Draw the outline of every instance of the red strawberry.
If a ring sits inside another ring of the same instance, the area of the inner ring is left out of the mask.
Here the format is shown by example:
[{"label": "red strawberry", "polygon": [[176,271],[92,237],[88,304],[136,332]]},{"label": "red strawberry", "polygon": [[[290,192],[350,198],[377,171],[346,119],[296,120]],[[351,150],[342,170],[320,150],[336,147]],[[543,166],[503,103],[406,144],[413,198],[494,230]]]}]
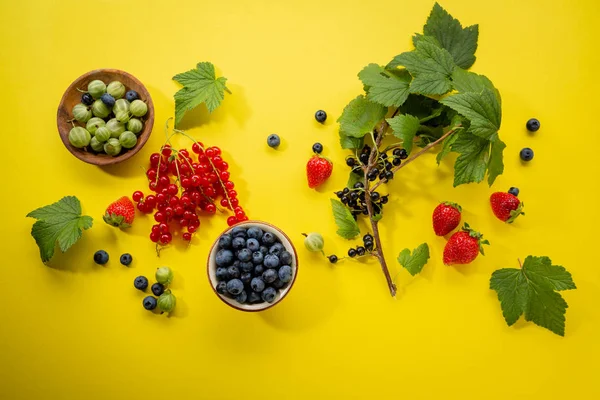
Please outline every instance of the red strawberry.
[{"label": "red strawberry", "polygon": [[134,206],[132,202],[127,196],[124,196],[119,199],[108,206],[104,215],[103,218],[106,223],[113,226],[121,228],[125,228],[131,226],[135,216],[135,210]]},{"label": "red strawberry", "polygon": [[310,158],[307,164],[306,170],[307,172],[308,184],[310,188],[314,188],[320,185],[326,181],[330,177],[332,172],[333,166],[332,162],[328,159],[315,154],[314,156]]},{"label": "red strawberry", "polygon": [[459,204],[448,202],[441,202],[434,210],[432,218],[434,231],[437,236],[444,236],[456,228],[460,223],[462,210]]},{"label": "red strawberry", "polygon": [[448,241],[444,249],[443,258],[444,265],[463,264],[467,264],[473,261],[480,252],[484,256],[483,244],[489,245],[488,240],[481,240],[483,235],[471,229],[467,223],[465,223],[462,230],[453,234]]},{"label": "red strawberry", "polygon": [[496,192],[491,195],[490,202],[494,215],[501,220],[511,224],[519,215],[524,214],[522,211],[524,204],[515,196],[513,194],[501,192]]}]

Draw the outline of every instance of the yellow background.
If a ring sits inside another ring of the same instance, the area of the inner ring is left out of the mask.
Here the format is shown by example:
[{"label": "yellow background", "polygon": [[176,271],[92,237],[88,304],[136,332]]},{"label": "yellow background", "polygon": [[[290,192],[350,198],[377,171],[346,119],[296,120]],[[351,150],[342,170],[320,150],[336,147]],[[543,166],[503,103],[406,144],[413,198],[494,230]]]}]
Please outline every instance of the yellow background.
[{"label": "yellow background", "polygon": [[[473,70],[489,76],[503,94],[502,138],[506,143],[505,172],[491,190],[484,184],[452,188],[451,160],[437,168],[432,154],[404,169],[389,186],[392,195],[382,225],[384,248],[394,276],[399,269],[395,259],[402,248],[429,242],[432,257],[420,277],[398,272],[399,296],[390,298],[378,263],[343,261],[334,267],[303,248],[300,232],[319,231],[326,237],[326,252],[343,255],[350,244],[336,237],[329,201],[331,192],[344,186],[347,178],[335,122],[346,103],[362,91],[356,75],[369,62],[385,63],[410,47],[410,35],[421,30],[433,1],[326,2],[322,1],[0,1],[0,102],[3,178],[1,246],[0,393],[1,399],[307,399],[412,399],[599,398],[600,271],[596,257],[598,175],[597,126],[599,7],[596,0],[506,1],[445,0],[442,5],[464,24],[480,24],[479,50]],[[223,149],[242,203],[251,217],[275,223],[292,237],[300,253],[300,274],[286,301],[265,313],[245,314],[227,307],[214,295],[207,282],[205,262],[210,244],[226,225],[226,215],[204,219],[190,249],[175,245],[157,258],[148,237],[151,218],[138,215],[134,228],[123,233],[104,224],[100,218],[108,202],[146,186],[142,168],[163,141],[163,122],[174,114],[172,75],[193,68],[198,61],[213,61],[233,92],[212,116],[200,109],[183,123],[196,138]],[[154,134],[138,156],[116,167],[100,168],[79,162],[63,147],[56,130],[56,109],[64,89],[80,74],[103,66],[127,70],[146,84],[156,105]],[[546,255],[570,270],[579,289],[562,293],[569,304],[565,338],[522,320],[507,328],[494,292],[488,289],[490,274],[499,267],[517,267],[517,257]],[[41,264],[25,213],[65,196],[78,195],[86,214],[95,217],[94,227],[66,254],[57,254],[49,267]],[[440,200],[458,201],[464,208],[463,218],[493,243],[472,265],[453,268],[440,263],[445,239],[434,236],[430,225],[431,211]],[[132,281],[139,274],[150,276],[162,264],[175,270],[174,292],[179,300],[176,312],[169,318],[144,311]],[[527,215],[511,226],[498,222],[488,207],[489,194],[518,185]],[[334,175],[317,191],[307,188],[304,169],[315,140],[324,144],[324,154],[335,162]],[[93,251],[103,248],[112,256],[105,268],[92,264]],[[523,166],[517,154],[524,145],[534,148],[535,160]],[[535,135],[526,134],[524,122],[535,115],[543,126]],[[276,152],[266,146],[266,135],[276,132],[284,144]],[[312,114],[321,107],[330,115],[324,127],[316,123]],[[124,251],[134,255],[132,269],[121,266],[117,260]]]}]

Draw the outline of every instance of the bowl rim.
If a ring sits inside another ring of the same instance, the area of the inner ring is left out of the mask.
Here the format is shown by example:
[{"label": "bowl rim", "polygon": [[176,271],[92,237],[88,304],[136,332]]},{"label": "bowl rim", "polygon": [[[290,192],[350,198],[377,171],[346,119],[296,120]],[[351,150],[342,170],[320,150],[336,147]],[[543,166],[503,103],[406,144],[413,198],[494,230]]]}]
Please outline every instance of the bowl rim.
[{"label": "bowl rim", "polygon": [[[103,166],[118,164],[129,159],[139,152],[148,140],[152,132],[154,123],[154,105],[150,93],[144,84],[133,75],[126,71],[113,68],[99,68],[87,72],[74,79],[64,92],[58,105],[57,112],[57,129],[62,142],[68,151],[79,160],[92,165]],[[61,121],[61,110],[67,97],[67,94],[77,89],[77,83],[99,73],[104,73],[113,74],[117,76],[122,75],[126,76],[138,84],[143,89],[143,93],[147,100],[149,118],[144,125],[149,127],[148,135],[140,135],[141,138],[134,148],[116,157],[97,157],[97,155],[90,153],[93,157],[89,160],[81,157],[77,150],[68,142],[68,137],[61,134],[60,119]]]},{"label": "bowl rim", "polygon": [[[245,312],[259,312],[264,311],[280,303],[288,294],[291,290],[297,278],[299,265],[298,256],[295,246],[287,234],[286,234],[279,228],[267,222],[260,220],[249,220],[241,222],[229,227],[221,232],[217,237],[211,246],[208,254],[206,271],[207,271],[208,282],[212,290],[222,302],[237,310]],[[216,288],[213,284],[210,273],[211,263],[211,256],[218,243],[220,237],[233,229],[245,225],[263,225],[275,230],[287,240],[292,249],[295,262],[295,265],[293,278],[286,290],[275,302],[267,305],[266,307],[257,309],[247,309],[228,302],[216,291]]]}]

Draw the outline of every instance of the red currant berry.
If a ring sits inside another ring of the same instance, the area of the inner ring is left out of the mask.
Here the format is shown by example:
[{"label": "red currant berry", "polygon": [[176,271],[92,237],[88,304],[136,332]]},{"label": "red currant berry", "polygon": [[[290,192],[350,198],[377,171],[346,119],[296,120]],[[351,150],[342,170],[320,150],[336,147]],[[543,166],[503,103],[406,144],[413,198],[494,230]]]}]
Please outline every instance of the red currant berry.
[{"label": "red currant berry", "polygon": [[187,149],[181,149],[178,154],[181,156],[186,157],[186,158],[189,157],[189,153]]},{"label": "red currant berry", "polygon": [[208,161],[208,157],[204,154],[202,154],[198,156],[198,161],[201,163],[207,163]]},{"label": "red currant berry", "polygon": [[207,157],[212,158],[215,154],[214,149],[212,148],[208,148],[205,152],[205,153]]},{"label": "red currant berry", "polygon": [[173,207],[174,207],[178,206],[179,202],[179,198],[176,196],[171,196],[169,200],[169,204]]},{"label": "red currant berry", "polygon": [[186,164],[182,164],[179,168],[182,175],[186,175],[190,173],[190,171],[191,171],[189,166],[186,162]]},{"label": "red currant berry", "polygon": [[212,172],[210,173],[209,173],[207,178],[210,183],[214,183],[218,181],[218,179],[217,175],[213,172]]},{"label": "red currant berry", "polygon": [[156,195],[156,200],[159,202],[157,203],[162,203],[166,201],[167,197],[166,194],[165,194],[161,192],[162,193],[160,193]]},{"label": "red currant berry", "polygon": [[170,181],[170,179],[166,176],[161,176],[159,179],[159,186],[162,187],[167,187],[169,185]]},{"label": "red currant berry", "polygon": [[158,241],[160,237],[160,233],[158,232],[152,232],[150,235],[150,240],[155,243],[158,242]]},{"label": "red currant berry", "polygon": [[157,167],[161,158],[160,154],[156,153],[152,153],[154,154],[151,154],[150,159],[149,157],[151,167]]},{"label": "red currant berry", "polygon": [[235,185],[232,181],[227,181],[229,182],[225,182],[225,188],[229,190],[234,189]]},{"label": "red currant berry", "polygon": [[227,198],[224,198],[220,200],[220,203],[222,207],[226,207],[229,208],[229,202]]},{"label": "red currant berry", "polygon": [[163,222],[159,224],[159,232],[161,233],[165,233],[169,232],[169,226],[167,225],[168,224]]},{"label": "red currant berry", "polygon": [[212,159],[212,160],[215,165],[216,166],[220,166],[218,165],[222,164],[223,160],[221,156],[215,155]]},{"label": "red currant berry", "polygon": [[189,221],[183,218],[182,217],[179,221],[179,225],[183,227],[188,225],[189,223]]},{"label": "red currant berry", "polygon": [[201,176],[200,179],[200,185],[204,187],[206,187],[210,185],[210,183],[207,177],[205,176]]},{"label": "red currant berry", "polygon": [[234,198],[230,200],[233,207],[234,207],[238,206],[239,202],[240,201],[236,198]]},{"label": "red currant berry", "polygon": [[160,174],[164,174],[167,173],[169,167],[168,163],[164,162],[159,165],[158,170]]},{"label": "red currant berry", "polygon": [[132,194],[132,198],[134,202],[139,202],[144,196],[142,192],[140,191],[136,191]]},{"label": "red currant berry", "polygon": [[235,216],[230,216],[229,218],[228,216],[227,222],[228,226],[232,226],[236,224],[237,222],[237,220]]},{"label": "red currant berry", "polygon": [[247,218],[249,217],[245,216],[241,219],[241,222],[246,221],[249,219]]},{"label": "red currant berry", "polygon": [[148,179],[151,181],[155,180],[157,175],[157,170],[155,169],[149,169],[146,173]]},{"label": "red currant berry", "polygon": [[215,155],[220,155],[221,153],[221,149],[219,147],[213,146],[212,149],[213,150]]},{"label": "red currant berry", "polygon": [[175,184],[169,184],[167,187],[167,193],[171,195],[176,195],[178,192],[179,191],[177,185]]},{"label": "red currant berry", "polygon": [[166,190],[168,189],[163,187],[160,191],[160,194],[164,194],[162,195],[168,196],[169,194],[168,190]]},{"label": "red currant berry", "polygon": [[136,207],[137,207],[138,210],[143,213],[147,212],[147,208],[148,209],[144,202],[139,202]]},{"label": "red currant berry", "polygon": [[183,215],[185,211],[184,209],[185,208],[180,205],[179,205],[174,208],[175,215]]},{"label": "red currant berry", "polygon": [[156,192],[158,188],[158,185],[156,181],[151,181],[149,184],[149,189]]},{"label": "red currant berry", "polygon": [[199,192],[195,192],[190,196],[192,196],[192,200],[196,203],[200,202],[202,198],[201,194]]},{"label": "red currant berry", "polygon": [[191,233],[187,232],[185,234],[184,232],[182,236],[183,240],[187,241],[191,241],[192,237]]},{"label": "red currant berry", "polygon": [[235,213],[237,219],[240,220],[245,216],[245,213],[243,211],[239,211]]},{"label": "red currant berry", "polygon": [[188,178],[183,178],[181,181],[181,183],[182,187],[187,189],[187,188],[191,187],[191,180]]},{"label": "red currant berry", "polygon": [[150,195],[146,197],[145,201],[146,205],[150,208],[154,208],[156,205],[157,200],[155,196],[154,195]]},{"label": "red currant berry", "polygon": [[171,146],[168,144],[166,144],[162,149],[161,153],[162,153],[163,156],[168,157],[171,155],[172,149],[171,151]]},{"label": "red currant berry", "polygon": [[168,206],[167,206],[164,211],[166,217],[170,218],[174,215],[174,211],[172,207]]},{"label": "red currant berry", "polygon": [[190,223],[187,228],[187,229],[189,233],[195,233],[198,227],[199,226],[193,225]]},{"label": "red currant berry", "polygon": [[192,183],[192,186],[196,187],[199,186],[200,182],[200,178],[199,176],[194,174],[194,175],[191,176],[190,179]]},{"label": "red currant berry", "polygon": [[227,162],[223,161],[219,166],[219,170],[224,171],[226,171],[228,169],[229,165]]},{"label": "red currant berry", "polygon": [[166,219],[165,215],[161,212],[159,211],[154,214],[154,218],[156,222],[164,222]]},{"label": "red currant berry", "polygon": [[243,211],[242,207],[238,206],[236,207],[235,207],[233,211],[235,212],[233,213]]},{"label": "red currant berry", "polygon": [[168,204],[167,202],[162,202],[164,203],[159,203],[157,206],[157,210],[164,213],[165,208],[169,205]]},{"label": "red currant berry", "polygon": [[198,143],[194,143],[192,146],[192,151],[197,154],[199,154],[201,150],[201,149]]},{"label": "red currant berry", "polygon": [[[183,195],[180,200],[180,204],[184,207],[186,207],[190,205],[191,203],[190,197],[186,195]],[[193,197],[193,192],[192,195]]]},{"label": "red currant berry", "polygon": [[172,235],[169,233],[165,233],[160,236],[160,243],[164,245],[165,245],[171,242],[172,238]]},{"label": "red currant berry", "polygon": [[233,198],[237,197],[237,193],[236,191],[232,189],[227,192],[228,197]]},{"label": "red currant berry", "polygon": [[152,226],[151,231],[152,232],[160,233],[160,224],[156,224]]},{"label": "red currant berry", "polygon": [[220,176],[221,180],[225,181],[229,181],[228,180],[230,176],[230,173],[227,171],[222,171],[221,173],[220,171]]},{"label": "red currant berry", "polygon": [[213,204],[208,204],[206,207],[205,211],[211,214],[214,214],[216,211],[216,206]]},{"label": "red currant berry", "polygon": [[216,195],[216,192],[214,188],[212,187],[208,187],[204,190],[204,194],[207,196],[212,198],[213,197]]}]

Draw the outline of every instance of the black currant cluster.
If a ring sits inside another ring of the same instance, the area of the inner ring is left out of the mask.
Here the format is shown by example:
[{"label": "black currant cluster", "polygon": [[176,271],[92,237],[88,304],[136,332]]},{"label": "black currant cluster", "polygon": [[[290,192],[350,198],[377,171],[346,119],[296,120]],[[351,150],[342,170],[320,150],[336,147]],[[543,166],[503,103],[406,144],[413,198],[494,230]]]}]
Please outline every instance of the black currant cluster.
[{"label": "black currant cluster", "polygon": [[[363,236],[363,245],[354,247],[349,249],[347,253],[350,258],[360,257],[367,253],[371,253],[374,249],[374,240],[373,236],[368,232],[367,234]],[[335,264],[340,259],[335,255],[331,255],[327,257],[331,263]]]},{"label": "black currant cluster", "polygon": [[[336,196],[340,199],[341,202],[349,207],[352,214],[356,220],[359,214],[368,215],[368,211],[366,201],[366,197],[367,193],[364,189],[364,185],[361,181],[354,184],[353,189],[345,188],[341,191],[335,192]],[[388,195],[382,195],[378,192],[375,191],[370,193],[370,197],[373,207],[373,212],[375,215],[381,213],[384,204],[388,202]]]},{"label": "black currant cluster", "polygon": [[[394,177],[394,173],[391,170],[396,166],[400,165],[402,161],[408,157],[408,154],[405,149],[397,148],[393,150],[391,158],[388,156],[387,152],[379,153],[377,164],[368,173],[367,177],[370,181],[374,181],[378,178],[384,182],[390,181]],[[349,157],[346,159],[346,163],[352,170],[352,172],[364,178],[364,175],[362,167],[368,164],[371,151],[371,147],[365,144],[362,149],[357,159],[354,157]]]}]

